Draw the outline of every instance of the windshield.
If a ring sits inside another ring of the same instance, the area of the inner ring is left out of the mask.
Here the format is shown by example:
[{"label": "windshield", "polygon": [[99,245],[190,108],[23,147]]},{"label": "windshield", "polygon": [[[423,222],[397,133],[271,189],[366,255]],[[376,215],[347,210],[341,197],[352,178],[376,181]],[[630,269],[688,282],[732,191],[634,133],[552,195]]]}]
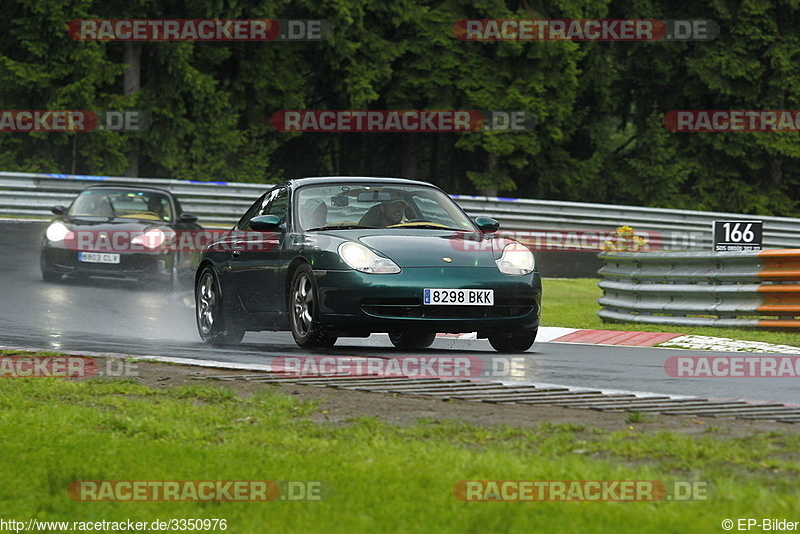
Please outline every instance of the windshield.
[{"label": "windshield", "polygon": [[434,188],[421,186],[366,184],[329,184],[317,186],[305,186],[296,192],[295,208],[300,228],[307,230],[337,228],[443,228],[457,230],[474,231],[474,225],[449,196]]},{"label": "windshield", "polygon": [[73,203],[68,212],[69,216],[117,217],[169,222],[172,220],[172,212],[168,197],[159,193],[107,190],[90,190],[82,192]]}]

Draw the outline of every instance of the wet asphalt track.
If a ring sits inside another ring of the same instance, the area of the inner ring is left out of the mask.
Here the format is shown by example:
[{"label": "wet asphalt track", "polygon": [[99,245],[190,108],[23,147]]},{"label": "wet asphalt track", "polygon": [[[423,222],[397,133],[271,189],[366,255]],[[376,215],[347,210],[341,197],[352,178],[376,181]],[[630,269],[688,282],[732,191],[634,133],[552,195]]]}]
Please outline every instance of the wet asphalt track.
[{"label": "wet asphalt track", "polygon": [[[173,292],[151,290],[133,283],[106,281],[51,284],[41,280],[38,261],[40,237],[44,224],[8,221],[0,224],[0,346],[44,348],[51,350],[109,352],[256,364],[266,364],[281,356],[329,355],[366,357],[425,356],[465,356],[482,358],[486,369],[503,365],[511,356],[496,354],[485,340],[458,340],[438,338],[429,350],[404,352],[393,349],[386,336],[372,336],[366,339],[344,338],[326,353],[305,351],[295,345],[289,333],[248,333],[239,347],[215,348],[201,343],[195,329],[191,288]],[[746,378],[682,379],[667,377],[663,365],[668,357],[676,355],[710,355],[705,351],[694,351],[579,345],[537,342],[526,354],[515,355],[517,371],[499,379],[613,390],[635,391],[716,398],[770,401],[800,404],[800,378]],[[543,306],[548,306],[545,294]]]}]

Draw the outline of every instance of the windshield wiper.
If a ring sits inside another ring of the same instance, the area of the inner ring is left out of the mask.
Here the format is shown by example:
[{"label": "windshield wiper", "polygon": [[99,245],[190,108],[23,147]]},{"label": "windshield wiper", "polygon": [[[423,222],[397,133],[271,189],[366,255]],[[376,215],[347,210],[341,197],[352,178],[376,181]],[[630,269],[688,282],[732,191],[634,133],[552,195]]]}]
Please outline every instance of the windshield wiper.
[{"label": "windshield wiper", "polygon": [[427,229],[447,230],[456,231],[464,231],[463,229],[453,228],[440,225],[433,223],[434,224],[414,223],[401,223],[401,224],[390,226],[389,228]]},{"label": "windshield wiper", "polygon": [[305,231],[321,231],[326,230],[349,229],[376,229],[380,227],[372,226],[367,226],[355,224],[349,224],[345,225],[329,225],[311,228]]},{"label": "windshield wiper", "polygon": [[110,216],[109,220],[117,218],[117,213],[110,198],[107,194],[106,198],[107,200],[112,213],[111,218]]}]

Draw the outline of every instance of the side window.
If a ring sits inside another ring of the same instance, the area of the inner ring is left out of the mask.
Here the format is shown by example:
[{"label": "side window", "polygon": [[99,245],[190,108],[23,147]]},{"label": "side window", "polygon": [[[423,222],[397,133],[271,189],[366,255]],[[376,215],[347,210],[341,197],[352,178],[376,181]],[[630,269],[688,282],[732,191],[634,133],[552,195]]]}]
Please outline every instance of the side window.
[{"label": "side window", "polygon": [[177,220],[179,216],[183,213],[183,210],[181,205],[177,198],[173,197],[173,200],[176,212],[175,215],[175,219]]},{"label": "side window", "polygon": [[281,220],[281,222],[285,222],[288,199],[288,191],[285,187],[271,191],[267,193],[249,209],[241,219],[237,225],[238,229],[245,231],[251,230],[249,220],[254,217],[264,215],[277,215]]},{"label": "side window", "polygon": [[265,200],[263,209],[260,215],[275,215],[279,217],[282,223],[286,221],[288,198],[288,189],[282,188],[272,192]]},{"label": "side window", "polygon": [[250,230],[249,221],[253,217],[257,216],[263,207],[266,197],[267,199],[268,194],[265,194],[249,208],[236,225],[237,229],[245,231]]}]

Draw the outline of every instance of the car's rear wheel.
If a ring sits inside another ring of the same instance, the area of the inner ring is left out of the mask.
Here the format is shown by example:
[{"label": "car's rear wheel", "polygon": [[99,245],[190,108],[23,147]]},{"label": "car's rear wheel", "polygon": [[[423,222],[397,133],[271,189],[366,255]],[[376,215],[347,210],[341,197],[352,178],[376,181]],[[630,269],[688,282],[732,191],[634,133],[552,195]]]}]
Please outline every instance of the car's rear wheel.
[{"label": "car's rear wheel", "polygon": [[198,278],[195,288],[196,316],[198,331],[204,342],[215,344],[235,344],[240,342],[245,334],[244,329],[233,322],[222,295],[218,277],[212,267],[205,267]]},{"label": "car's rear wheel", "polygon": [[312,270],[306,263],[299,266],[295,272],[291,282],[289,309],[291,331],[296,343],[302,348],[322,348],[334,346],[337,338],[324,333],[321,329],[319,322],[319,302],[316,282]]},{"label": "car's rear wheel", "polygon": [[516,352],[523,352],[529,349],[535,341],[538,329],[535,330],[512,333],[496,334],[488,336],[489,343],[496,351],[505,353]]},{"label": "car's rear wheel", "polygon": [[403,349],[423,349],[429,347],[435,339],[437,333],[425,333],[409,331],[393,331],[389,333],[389,338],[391,342],[396,348]]}]

